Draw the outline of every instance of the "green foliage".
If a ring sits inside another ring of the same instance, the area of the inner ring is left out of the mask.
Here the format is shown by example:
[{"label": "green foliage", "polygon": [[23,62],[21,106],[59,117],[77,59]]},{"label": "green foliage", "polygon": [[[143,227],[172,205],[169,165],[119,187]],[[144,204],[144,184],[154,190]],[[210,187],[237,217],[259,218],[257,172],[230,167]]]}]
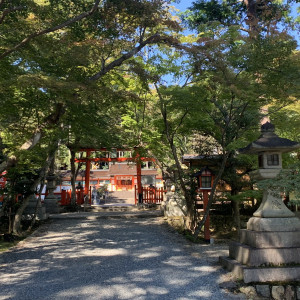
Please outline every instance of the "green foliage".
[{"label": "green foliage", "polygon": [[201,24],[205,24],[213,22],[218,22],[224,24],[235,24],[236,22],[241,20],[242,16],[243,4],[232,0],[228,1],[221,1],[214,0],[210,1],[197,1],[193,3],[193,5],[188,12],[188,16],[185,19],[192,28],[198,28]]},{"label": "green foliage", "polygon": [[260,190],[244,190],[246,191],[241,191],[241,192],[235,195],[228,195],[228,200],[235,201],[243,202],[244,201],[248,201],[252,199],[262,199],[262,191]]},{"label": "green foliage", "polygon": [[101,186],[101,187],[97,189],[97,193],[101,196],[100,197],[104,195],[106,191],[107,193],[108,189],[108,186],[106,185],[105,185]]},{"label": "green foliage", "polygon": [[263,180],[257,183],[257,185],[260,189],[267,190],[267,189],[271,190],[274,194],[279,195],[283,193],[287,194],[292,193],[297,197],[295,198],[299,197],[300,189],[300,164],[299,162],[297,163],[288,167],[288,169],[284,169],[280,172],[276,178],[272,179]]},{"label": "green foliage", "polygon": [[[0,47],[0,92],[1,110],[0,115],[1,159],[0,163],[11,162],[7,175],[9,182],[7,186],[12,199],[16,193],[28,194],[48,155],[57,142],[61,145],[59,163],[66,164],[69,157],[62,147],[67,145],[76,149],[83,147],[114,147],[123,146],[128,137],[122,130],[122,116],[127,120],[125,114],[141,99],[136,94],[141,84],[134,85],[135,74],[140,70],[134,60],[129,61],[138,51],[136,46],[143,48],[146,43],[154,43],[158,40],[159,34],[163,34],[176,26],[165,6],[166,2],[160,0],[100,1],[96,10],[95,1],[71,0],[64,1],[58,0],[20,0],[13,3],[4,0],[0,4],[0,21],[2,41]],[[78,21],[72,22],[83,14],[86,16]],[[144,84],[143,89],[148,90]]]},{"label": "green foliage", "polygon": [[[292,103],[282,108],[277,105],[270,106],[269,110],[271,111],[272,123],[274,123],[276,132],[281,137],[290,139],[294,141],[300,142],[300,134],[299,130],[300,126],[300,104],[297,97],[295,97],[292,102]],[[292,162],[290,161],[291,155],[285,155],[284,162],[288,160],[290,165]]]},{"label": "green foliage", "polygon": [[[154,154],[163,170],[175,178],[180,172],[186,185],[191,184],[185,166],[178,166],[181,155],[197,151],[234,153],[237,149],[246,145],[257,135],[261,106],[272,104],[277,128],[289,135],[288,128],[283,122],[285,113],[289,115],[292,128],[290,135],[298,139],[298,106],[288,106],[281,112],[276,109],[296,101],[299,96],[299,53],[295,51],[296,43],[286,32],[279,32],[279,25],[288,20],[289,5],[276,1],[261,4],[257,2],[254,16],[255,24],[248,19],[249,8],[242,2],[211,0],[194,2],[184,21],[199,32],[197,36],[182,36],[180,25],[167,9],[168,1],[156,0],[100,1],[98,8],[92,12],[94,1],[72,0],[17,0],[13,4],[5,0],[0,6],[9,13],[1,19],[0,72],[0,109],[1,163],[14,156],[18,163],[7,173],[16,192],[28,190],[23,181],[27,179],[32,182],[45,160],[53,142],[59,140],[61,145],[67,145],[77,149],[83,146],[106,147],[120,146],[139,147],[141,154]],[[229,169],[236,175],[236,169],[251,169],[253,160],[231,158]],[[38,131],[42,137],[31,151],[22,151],[21,147]],[[89,16],[56,30],[51,29],[89,10]],[[60,151],[60,163],[66,163],[68,159],[66,148]],[[224,177],[228,182],[236,182],[238,177],[225,172]],[[33,34],[47,29],[50,33],[37,36]],[[32,35],[28,42],[18,44]],[[243,182],[239,182],[237,189],[243,187]],[[147,38],[151,41],[146,48]]]},{"label": "green foliage", "polygon": [[[108,145],[111,138],[118,140],[115,128],[120,121],[122,102],[129,100],[128,83],[124,76],[126,72],[119,71],[113,72],[104,79],[95,84],[86,80],[107,64],[133,48],[141,40],[152,34],[151,30],[160,26],[162,31],[172,25],[164,25],[170,16],[163,6],[163,1],[131,1],[120,1],[101,1],[99,7],[91,16],[62,29],[40,37],[33,40],[26,46],[0,60],[3,89],[0,89],[0,94],[3,90],[3,108],[1,116],[6,117],[5,129],[9,126],[20,136],[11,135],[21,142],[30,137],[30,133],[40,126],[55,107],[57,102],[63,103],[65,111],[64,118],[60,123],[66,125],[73,132],[62,132],[62,135],[70,135],[73,141],[75,135],[86,138],[82,143],[99,145],[104,144]],[[93,7],[95,1],[66,1],[54,0],[52,1],[19,1],[20,9],[10,12],[1,24],[5,38],[5,42],[0,49],[0,53],[13,48],[20,41],[29,34],[35,32],[58,25],[75,16],[88,11]],[[10,4],[4,2],[4,9],[13,8]],[[16,140],[10,143],[16,145]],[[16,26],[17,22],[23,26]],[[61,129],[67,128],[63,125]]]},{"label": "green foliage", "polygon": [[0,253],[3,252],[7,251],[18,244],[20,241],[24,239],[24,237],[21,237],[23,238],[13,236],[12,241],[6,241],[0,240]]},{"label": "green foliage", "polygon": [[[267,35],[258,33],[251,24],[246,22],[250,30],[256,33],[255,38],[241,28],[243,19],[250,9],[243,2],[221,1],[201,1],[194,2],[186,19],[190,27],[198,29],[198,40],[189,52],[194,68],[193,78],[200,90],[199,94],[203,97],[198,110],[209,126],[205,127],[200,125],[206,134],[213,136],[226,151],[232,151],[248,144],[249,136],[253,135],[256,125],[261,117],[259,111],[261,107],[271,102],[280,105],[291,102],[292,97],[297,97],[299,70],[294,53],[296,42],[283,32],[273,31]],[[267,3],[264,7],[255,2],[256,7],[254,17],[257,21],[261,30],[268,30],[270,23],[270,16],[276,13],[276,17],[273,21],[274,29],[284,19],[281,13],[288,7],[277,3]]]},{"label": "green foliage", "polygon": [[275,32],[283,23],[287,31],[287,24],[292,28],[297,22],[297,17],[292,16],[291,13],[292,5],[298,1],[268,1],[264,2],[256,1],[251,1],[247,2],[230,0],[196,0],[191,6],[184,16],[184,20],[190,27],[199,31],[208,24],[219,24],[224,28],[237,25],[241,27],[248,26],[256,29],[260,28],[260,33],[264,35],[269,35],[270,31]]},{"label": "green foliage", "polygon": [[56,158],[56,165],[58,168],[67,166],[68,168],[70,164],[70,154],[69,150],[66,145],[59,145]]}]

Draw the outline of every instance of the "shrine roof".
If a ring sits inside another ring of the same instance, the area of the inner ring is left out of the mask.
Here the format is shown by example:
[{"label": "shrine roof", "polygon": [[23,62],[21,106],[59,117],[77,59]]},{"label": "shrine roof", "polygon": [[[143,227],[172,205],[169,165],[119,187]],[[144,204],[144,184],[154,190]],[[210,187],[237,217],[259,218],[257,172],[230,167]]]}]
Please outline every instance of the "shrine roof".
[{"label": "shrine roof", "polygon": [[204,160],[208,159],[208,160],[212,159],[216,159],[220,157],[220,155],[197,155],[185,154],[187,155],[183,155],[182,158],[183,161],[200,160]]},{"label": "shrine roof", "polygon": [[208,165],[212,166],[216,165],[216,164],[221,157],[221,155],[195,155],[187,154],[182,156],[182,163],[187,165],[188,166],[194,166],[196,167]]}]

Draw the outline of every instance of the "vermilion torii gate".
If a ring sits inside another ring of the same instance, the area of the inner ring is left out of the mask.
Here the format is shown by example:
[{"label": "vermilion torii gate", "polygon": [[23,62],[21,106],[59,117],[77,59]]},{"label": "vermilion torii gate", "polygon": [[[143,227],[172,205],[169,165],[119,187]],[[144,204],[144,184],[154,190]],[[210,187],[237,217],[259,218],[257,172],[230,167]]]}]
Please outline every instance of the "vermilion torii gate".
[{"label": "vermilion torii gate", "polygon": [[[106,148],[82,148],[76,152],[86,152],[86,158],[75,159],[76,163],[82,162],[86,164],[85,178],[85,182],[84,195],[88,195],[89,192],[90,178],[91,162],[123,162],[127,161],[136,163],[137,177],[137,189],[140,203],[142,199],[142,195],[141,172],[141,162],[146,161],[156,161],[152,158],[146,157],[141,157],[137,149],[135,148],[136,153],[134,157],[111,157],[111,152]],[[110,155],[107,157],[100,157],[92,158],[91,155],[92,152],[98,152],[96,151],[108,153]],[[116,151],[132,151],[130,150],[121,148],[121,149],[117,148]]]}]

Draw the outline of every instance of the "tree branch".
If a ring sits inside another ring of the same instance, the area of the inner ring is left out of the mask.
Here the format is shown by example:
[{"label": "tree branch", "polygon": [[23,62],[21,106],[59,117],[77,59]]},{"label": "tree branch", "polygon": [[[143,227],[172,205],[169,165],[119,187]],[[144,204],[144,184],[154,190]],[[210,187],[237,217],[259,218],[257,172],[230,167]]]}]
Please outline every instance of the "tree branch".
[{"label": "tree branch", "polygon": [[39,36],[52,32],[54,32],[70,25],[92,15],[97,9],[99,5],[100,1],[101,0],[96,0],[96,1],[93,7],[90,11],[86,12],[83,13],[60,24],[59,25],[36,32],[28,36],[19,43],[12,48],[6,51],[0,55],[0,59],[2,59],[23,46],[33,39]]},{"label": "tree branch", "polygon": [[121,56],[117,59],[113,61],[106,66],[102,67],[102,69],[97,73],[88,79],[91,81],[93,81],[97,80],[104,75],[114,68],[119,66],[126,60],[127,60],[132,57],[148,44],[156,43],[162,40],[164,40],[163,39],[160,34],[156,33],[145,40],[140,42],[139,45],[130,50]]},{"label": "tree branch", "polygon": [[182,124],[184,119],[188,113],[188,109],[186,108],[184,113],[181,118],[178,125],[177,125],[172,134],[173,137],[173,139],[177,131]]},{"label": "tree branch", "polygon": [[[20,150],[30,150],[38,144],[43,136],[44,130],[48,126],[50,126],[58,123],[61,117],[65,112],[65,109],[62,103],[57,103],[56,106],[55,111],[51,114],[45,119],[43,124],[36,129],[31,138],[24,143],[23,144],[19,149]],[[17,160],[15,156],[9,156],[7,160],[3,161],[0,165],[0,173],[16,164]]]},{"label": "tree branch", "polygon": [[[16,11],[21,10],[25,7],[22,6],[18,6],[16,7],[8,8],[3,10],[2,16],[0,18],[0,23],[1,25],[7,15],[12,12]],[[3,2],[1,2],[0,5],[0,7],[2,3],[3,5]]]}]

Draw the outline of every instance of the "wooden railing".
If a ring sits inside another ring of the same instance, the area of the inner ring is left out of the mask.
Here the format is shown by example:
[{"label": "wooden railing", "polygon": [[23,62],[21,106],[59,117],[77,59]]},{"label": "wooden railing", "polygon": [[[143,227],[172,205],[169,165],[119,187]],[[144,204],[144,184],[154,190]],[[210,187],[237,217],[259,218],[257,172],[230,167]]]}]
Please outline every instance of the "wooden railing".
[{"label": "wooden railing", "polygon": [[[61,194],[61,200],[59,201],[61,206],[66,206],[71,204],[71,195],[72,191],[71,189],[69,190],[62,190],[60,194]],[[84,204],[84,197],[85,197],[83,188],[82,190],[76,190],[76,203],[77,205],[81,205]],[[87,203],[91,204],[91,189],[90,187],[89,194],[89,202]]]},{"label": "wooden railing", "polygon": [[[69,190],[61,190],[61,192],[53,192],[55,193],[53,194],[59,198],[60,196],[60,200],[58,201],[61,206],[66,206],[71,204],[71,189]],[[76,204],[80,205],[84,204],[84,191],[83,189],[81,190],[76,190]],[[18,194],[17,196],[16,194],[15,201],[16,203],[23,197],[22,194]],[[0,195],[0,208],[1,208],[4,196],[5,195]],[[87,203],[91,204],[91,189],[90,187],[89,194],[89,202]],[[47,191],[46,193],[42,193],[41,196],[47,197],[48,193]],[[38,197],[38,194],[35,196]]]},{"label": "wooden railing", "polygon": [[[166,191],[162,188],[155,188],[147,187],[143,187],[142,190],[143,198],[143,203],[152,204],[160,204],[163,200],[163,196]],[[139,203],[138,202],[138,195],[136,185],[135,187],[135,204]]]}]

